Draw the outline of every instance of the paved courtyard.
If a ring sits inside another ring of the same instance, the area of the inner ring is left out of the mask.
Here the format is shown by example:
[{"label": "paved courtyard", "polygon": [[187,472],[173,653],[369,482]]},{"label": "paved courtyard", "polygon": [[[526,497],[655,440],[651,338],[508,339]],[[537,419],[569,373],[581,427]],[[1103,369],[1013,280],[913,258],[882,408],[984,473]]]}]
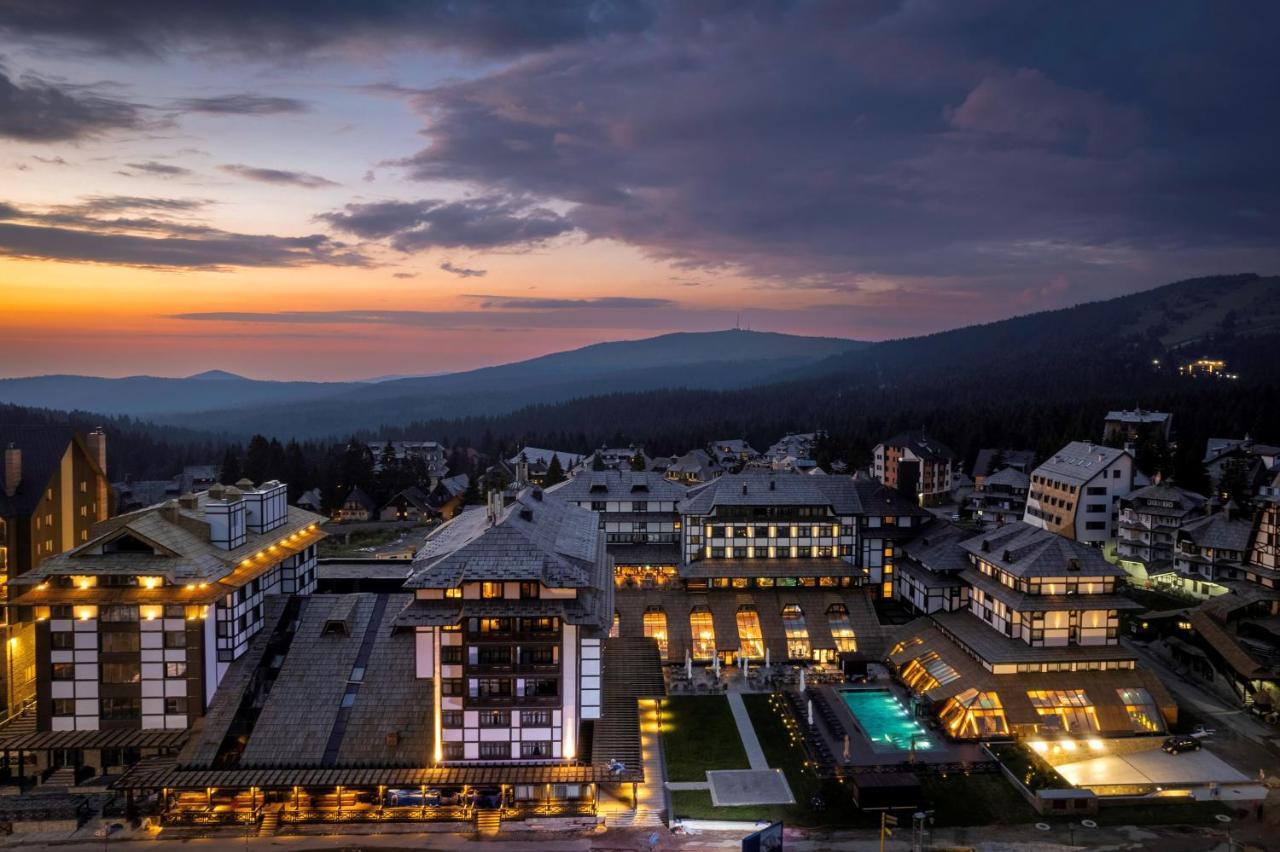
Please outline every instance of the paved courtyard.
[{"label": "paved courtyard", "polygon": [[1125,754],[1114,754],[1058,765],[1057,771],[1074,785],[1085,787],[1120,785],[1142,785],[1153,784],[1161,786],[1248,784],[1257,781],[1235,769],[1207,749],[1175,755],[1171,755],[1158,748]]},{"label": "paved courtyard", "polygon": [[713,806],[733,806],[783,804],[794,804],[795,800],[783,772],[778,769],[751,769],[747,770],[717,770],[707,772]]}]

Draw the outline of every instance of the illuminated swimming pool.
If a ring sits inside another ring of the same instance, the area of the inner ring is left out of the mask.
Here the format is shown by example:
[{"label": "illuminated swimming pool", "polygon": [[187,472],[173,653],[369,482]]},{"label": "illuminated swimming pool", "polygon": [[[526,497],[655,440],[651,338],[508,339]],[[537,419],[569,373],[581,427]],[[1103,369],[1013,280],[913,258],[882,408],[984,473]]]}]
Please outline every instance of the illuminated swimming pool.
[{"label": "illuminated swimming pool", "polygon": [[914,736],[914,747],[918,752],[936,748],[936,741],[891,691],[880,689],[843,690],[840,695],[876,752],[910,751]]}]

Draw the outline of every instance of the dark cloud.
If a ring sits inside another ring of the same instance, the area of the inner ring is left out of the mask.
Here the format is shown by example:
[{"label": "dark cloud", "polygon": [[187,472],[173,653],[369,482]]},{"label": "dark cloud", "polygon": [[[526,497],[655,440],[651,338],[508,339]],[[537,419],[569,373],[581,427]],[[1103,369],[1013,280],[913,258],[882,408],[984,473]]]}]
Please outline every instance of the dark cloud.
[{"label": "dark cloud", "polygon": [[59,156],[46,157],[38,155],[32,155],[32,158],[37,161],[49,165],[57,165],[64,166],[70,164],[63,157]]},{"label": "dark cloud", "polygon": [[226,269],[234,267],[286,267],[318,264],[337,265],[366,265],[365,257],[341,243],[321,234],[293,237],[229,232],[198,223],[177,221],[163,217],[105,218],[100,214],[122,211],[183,212],[195,209],[188,200],[100,197],[43,212],[24,210],[0,201],[0,256],[175,269]]},{"label": "dark cloud", "polygon": [[160,177],[171,177],[186,176],[192,173],[189,169],[172,164],[153,161],[147,161],[138,163],[128,163],[127,167],[135,172]]},{"label": "dark cloud", "polygon": [[417,277],[418,273],[404,272],[396,272],[398,273],[393,273],[392,277],[399,279],[412,279]]},{"label": "dark cloud", "polygon": [[493,248],[524,245],[543,242],[572,230],[573,226],[568,219],[547,208],[534,205],[519,196],[490,195],[458,201],[426,200],[408,202],[393,201],[349,204],[340,210],[317,217],[339,230],[366,239],[388,239],[392,247],[407,252],[435,248]]},{"label": "dark cloud", "polygon": [[442,270],[462,278],[483,277],[487,275],[487,270],[470,268],[457,266],[449,261],[445,261],[438,266]]},{"label": "dark cloud", "polygon": [[1188,274],[1181,265],[1196,252],[1196,270],[1265,266],[1280,260],[1270,223],[1280,216],[1280,163],[1258,143],[1280,131],[1280,67],[1264,34],[1280,28],[1280,6],[1172,13],[1153,31],[1149,9],[997,2],[977,4],[815,2],[750,6],[664,5],[652,32],[566,46],[471,79],[419,91],[397,90],[423,115],[428,146],[400,163],[415,179],[466,181],[486,192],[566,204],[564,219],[590,237],[619,240],[691,269],[737,269],[771,286],[828,289],[864,299],[887,290],[946,290],[987,304],[1022,294],[1031,281],[1072,280],[1047,292],[1079,299]]},{"label": "dark cloud", "polygon": [[534,3],[511,3],[504,0],[421,0],[409,3],[399,0],[363,0],[357,3],[282,0],[265,4],[256,0],[225,0],[215,4],[163,2],[159,0],[43,0],[37,3],[0,3],[0,29],[14,36],[66,40],[108,53],[157,55],[189,46],[254,58],[336,47],[379,55],[396,46],[441,48],[483,55],[506,55],[605,37],[612,33],[640,31],[652,21],[650,3],[612,0],[540,0]]},{"label": "dark cloud", "polygon": [[222,171],[247,180],[271,184],[295,186],[306,188],[320,188],[340,185],[335,182],[320,176],[304,172],[255,167],[239,164],[227,164],[217,167]]},{"label": "dark cloud", "polygon": [[191,212],[206,207],[210,202],[203,199],[132,196],[114,195],[110,196],[88,196],[77,204],[64,209],[71,209],[90,214],[125,211],[143,211],[173,213]]},{"label": "dark cloud", "polygon": [[101,94],[92,87],[59,84],[28,75],[14,80],[0,66],[0,136],[30,142],[49,142],[82,139],[113,130],[136,129],[144,126],[142,111],[137,105]]},{"label": "dark cloud", "polygon": [[468,298],[479,299],[481,308],[502,309],[555,310],[584,308],[597,309],[646,309],[676,307],[676,303],[668,299],[654,298],[621,297],[565,298],[512,297],[488,295],[472,295]]},{"label": "dark cloud", "polygon": [[182,99],[177,102],[177,107],[184,111],[220,115],[248,115],[255,116],[284,114],[305,112],[308,108],[305,102],[293,98],[264,96],[244,93]]}]

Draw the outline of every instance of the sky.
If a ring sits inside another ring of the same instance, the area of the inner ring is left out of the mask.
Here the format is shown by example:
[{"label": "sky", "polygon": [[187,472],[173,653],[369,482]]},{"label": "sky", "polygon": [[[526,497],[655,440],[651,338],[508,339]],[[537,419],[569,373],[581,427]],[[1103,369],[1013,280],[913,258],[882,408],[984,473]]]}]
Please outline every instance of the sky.
[{"label": "sky", "polygon": [[460,370],[608,340],[733,327],[876,340],[915,335],[1133,292],[1204,274],[1280,271],[1280,66],[1274,52],[1280,5],[1267,2],[1041,2],[1018,0],[839,2],[395,0],[180,3],[145,0],[0,0],[0,374],[184,375],[216,368],[265,379],[347,379]]}]

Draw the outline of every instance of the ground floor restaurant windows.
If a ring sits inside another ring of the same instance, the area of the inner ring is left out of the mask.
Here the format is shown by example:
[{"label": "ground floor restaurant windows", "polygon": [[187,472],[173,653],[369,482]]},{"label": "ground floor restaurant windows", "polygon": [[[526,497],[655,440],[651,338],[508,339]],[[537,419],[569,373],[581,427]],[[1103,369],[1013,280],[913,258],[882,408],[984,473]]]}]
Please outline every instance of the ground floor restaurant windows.
[{"label": "ground floor restaurant windows", "polygon": [[1096,732],[1100,730],[1095,708],[1083,689],[1072,690],[1048,690],[1028,691],[1027,695],[1040,717],[1042,727],[1052,730],[1059,730],[1071,733],[1080,732]]},{"label": "ground floor restaurant windows", "polygon": [[702,660],[708,660],[716,655],[716,642],[713,622],[711,612],[705,607],[697,607],[690,612],[690,624],[692,639],[692,658]]},{"label": "ground floor restaurant windows", "polygon": [[736,613],[736,619],[740,645],[740,653],[749,658],[764,658],[764,645],[760,621],[757,611],[752,607],[743,607]]},{"label": "ground floor restaurant windows", "polygon": [[842,652],[855,652],[858,648],[855,634],[851,624],[847,607],[843,604],[833,604],[828,608],[827,618],[830,629],[837,651]]},{"label": "ground floor restaurant windows", "polygon": [[1135,733],[1162,732],[1164,728],[1162,717],[1154,700],[1148,691],[1144,688],[1120,688],[1116,691],[1127,712]]},{"label": "ground floor restaurant windows", "polygon": [[661,659],[666,660],[668,652],[668,635],[666,614],[660,609],[651,608],[643,614],[643,635],[647,638],[654,638],[657,642]]},{"label": "ground floor restaurant windows", "polygon": [[959,738],[981,738],[1008,734],[1008,727],[1003,708],[997,692],[982,692],[970,687],[947,702],[939,716],[951,736]]},{"label": "ground floor restaurant windows", "polygon": [[784,607],[782,611],[782,619],[787,642],[788,658],[793,659],[808,659],[811,655],[811,648],[808,631],[803,612],[798,605],[791,604]]}]

